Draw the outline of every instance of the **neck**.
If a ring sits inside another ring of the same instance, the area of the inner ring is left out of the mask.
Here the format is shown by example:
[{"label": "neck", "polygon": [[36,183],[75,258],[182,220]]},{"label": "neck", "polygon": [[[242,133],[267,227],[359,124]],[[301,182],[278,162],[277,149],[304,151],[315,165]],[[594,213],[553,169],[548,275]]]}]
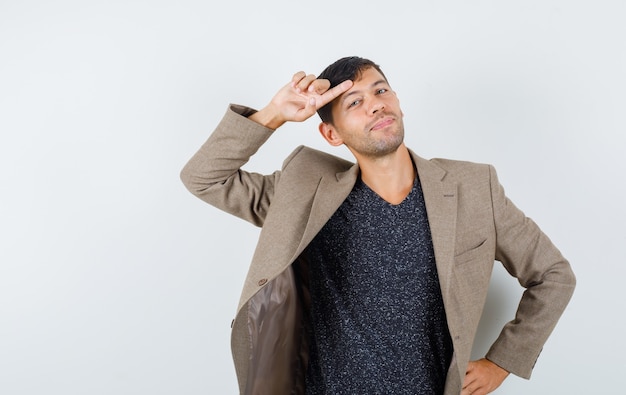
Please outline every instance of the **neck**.
[{"label": "neck", "polygon": [[403,201],[412,189],[416,175],[415,168],[409,152],[405,145],[402,143],[394,153],[378,158],[357,158],[361,173],[361,177],[364,183],[389,203],[394,204],[398,204]]}]

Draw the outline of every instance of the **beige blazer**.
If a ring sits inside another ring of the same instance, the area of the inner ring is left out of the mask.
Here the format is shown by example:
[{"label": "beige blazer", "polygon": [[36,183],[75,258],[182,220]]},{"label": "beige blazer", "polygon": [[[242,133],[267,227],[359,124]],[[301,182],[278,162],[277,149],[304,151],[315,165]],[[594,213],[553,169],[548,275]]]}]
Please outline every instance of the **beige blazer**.
[{"label": "beige blazer", "polygon": [[[183,183],[196,196],[216,207],[246,220],[262,228],[242,292],[236,316],[233,322],[231,344],[241,394],[303,394],[307,354],[306,336],[302,335],[306,318],[301,311],[306,302],[306,287],[296,274],[300,254],[351,191],[359,172],[356,164],[304,146],[299,147],[284,161],[282,169],[268,176],[244,171],[242,167],[273,132],[246,118],[255,110],[232,104],[217,128],[181,172]],[[575,286],[575,277],[567,261],[544,233],[507,198],[493,168],[489,165],[439,159],[426,160],[411,152],[422,185],[432,237],[437,267],[454,353],[446,382],[445,395],[459,394],[485,301],[494,261],[500,261],[525,289],[514,320],[506,324],[486,357],[516,375],[529,378],[538,355],[570,299]]]}]

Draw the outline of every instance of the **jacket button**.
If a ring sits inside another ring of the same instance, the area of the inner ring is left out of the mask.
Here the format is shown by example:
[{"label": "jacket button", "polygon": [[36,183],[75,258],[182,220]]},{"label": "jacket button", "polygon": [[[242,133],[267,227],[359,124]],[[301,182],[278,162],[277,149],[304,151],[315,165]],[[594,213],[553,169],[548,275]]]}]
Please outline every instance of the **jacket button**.
[{"label": "jacket button", "polygon": [[264,278],[260,280],[259,279],[258,284],[260,286],[262,286],[266,284],[268,280],[265,278]]}]

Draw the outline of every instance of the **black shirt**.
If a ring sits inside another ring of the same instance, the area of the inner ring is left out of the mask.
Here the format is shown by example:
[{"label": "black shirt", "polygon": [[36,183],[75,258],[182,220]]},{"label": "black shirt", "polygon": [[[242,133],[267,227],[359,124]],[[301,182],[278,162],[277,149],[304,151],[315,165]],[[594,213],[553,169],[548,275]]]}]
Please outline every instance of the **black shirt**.
[{"label": "black shirt", "polygon": [[419,178],[407,197],[398,205],[389,204],[359,179],[350,194],[304,252],[308,262],[309,288],[311,299],[309,338],[310,356],[306,380],[307,394],[350,394],[442,394],[452,351],[436,268],[429,226]]}]

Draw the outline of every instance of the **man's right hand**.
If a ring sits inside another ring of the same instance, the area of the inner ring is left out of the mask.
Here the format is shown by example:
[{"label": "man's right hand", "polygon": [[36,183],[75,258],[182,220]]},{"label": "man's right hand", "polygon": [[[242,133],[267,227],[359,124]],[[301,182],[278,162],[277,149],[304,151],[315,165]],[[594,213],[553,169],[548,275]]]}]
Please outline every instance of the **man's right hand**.
[{"label": "man's right hand", "polygon": [[271,129],[276,129],[286,122],[290,121],[301,122],[309,118],[316,113],[316,111],[349,89],[353,83],[351,80],[347,80],[329,90],[330,82],[326,79],[318,79],[312,74],[308,75],[301,71],[293,75],[291,82],[280,89],[267,106],[250,116],[249,119],[258,123]]}]

